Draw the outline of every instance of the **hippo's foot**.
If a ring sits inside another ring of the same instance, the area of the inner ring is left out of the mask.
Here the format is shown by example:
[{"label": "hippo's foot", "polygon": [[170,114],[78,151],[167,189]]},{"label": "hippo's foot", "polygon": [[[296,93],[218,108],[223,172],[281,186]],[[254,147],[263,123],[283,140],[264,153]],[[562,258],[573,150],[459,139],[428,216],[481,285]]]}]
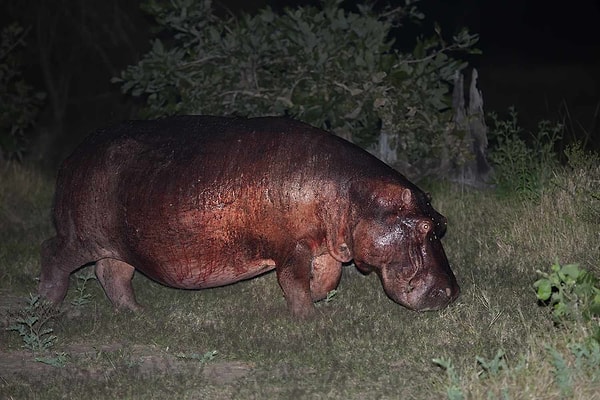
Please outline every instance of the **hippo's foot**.
[{"label": "hippo's foot", "polygon": [[299,320],[309,320],[315,317],[317,311],[313,302],[311,301],[308,303],[294,303],[294,301],[286,297],[287,307],[293,318]]},{"label": "hippo's foot", "polygon": [[66,295],[69,285],[69,277],[71,273],[82,265],[87,261],[77,252],[72,250],[71,246],[66,245],[64,241],[56,237],[47,240],[42,244],[41,251],[41,268],[40,281],[38,287],[38,295],[59,307]]},{"label": "hippo's foot", "polygon": [[42,273],[40,277],[40,281],[38,287],[38,293],[40,297],[52,303],[56,306],[60,306],[66,295],[69,282],[69,273],[66,273],[57,269],[50,271],[42,269]]},{"label": "hippo's foot", "polygon": [[109,258],[105,258],[96,262],[95,271],[97,278],[116,310],[142,311],[142,307],[136,302],[131,282],[135,271],[134,267],[122,261]]}]

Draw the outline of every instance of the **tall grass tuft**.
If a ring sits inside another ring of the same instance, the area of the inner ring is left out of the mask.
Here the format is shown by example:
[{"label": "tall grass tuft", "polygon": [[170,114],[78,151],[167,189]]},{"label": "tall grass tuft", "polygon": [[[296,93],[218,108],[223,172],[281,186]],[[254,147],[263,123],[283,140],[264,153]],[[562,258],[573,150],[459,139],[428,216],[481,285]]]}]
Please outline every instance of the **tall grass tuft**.
[{"label": "tall grass tuft", "polygon": [[42,241],[49,237],[52,231],[50,217],[50,208],[53,191],[53,182],[34,168],[27,167],[15,162],[0,163],[0,243],[0,290],[4,288],[10,289],[25,295],[32,291],[30,279],[39,273],[39,246]]}]

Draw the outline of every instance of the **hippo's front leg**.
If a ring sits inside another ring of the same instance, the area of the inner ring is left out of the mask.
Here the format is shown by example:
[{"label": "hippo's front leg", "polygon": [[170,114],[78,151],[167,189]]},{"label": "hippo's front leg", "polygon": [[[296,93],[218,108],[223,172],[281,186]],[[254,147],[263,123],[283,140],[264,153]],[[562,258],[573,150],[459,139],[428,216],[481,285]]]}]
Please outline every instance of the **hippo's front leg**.
[{"label": "hippo's front leg", "polygon": [[277,263],[276,271],[278,282],[284,293],[288,307],[294,317],[299,318],[307,318],[315,314],[315,309],[312,298],[310,284],[312,255],[307,245],[299,243],[285,258]]},{"label": "hippo's front leg", "polygon": [[327,253],[314,258],[312,262],[312,267],[310,281],[310,289],[313,302],[325,299],[329,292],[337,288],[342,274],[342,266],[340,262]]}]

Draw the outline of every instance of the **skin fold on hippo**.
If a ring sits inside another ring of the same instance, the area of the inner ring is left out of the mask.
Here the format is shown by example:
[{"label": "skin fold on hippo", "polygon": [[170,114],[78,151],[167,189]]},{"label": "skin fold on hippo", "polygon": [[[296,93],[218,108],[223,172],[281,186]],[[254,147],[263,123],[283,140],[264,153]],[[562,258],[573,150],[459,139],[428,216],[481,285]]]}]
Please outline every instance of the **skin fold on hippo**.
[{"label": "skin fold on hippo", "polygon": [[429,197],[406,178],[364,150],[336,136],[292,119],[269,117],[248,119],[201,116],[181,116],[152,121],[131,121],[91,134],[63,163],[58,174],[53,212],[56,235],[42,244],[39,294],[58,305],[65,299],[71,272],[94,262],[96,275],[110,301],[118,309],[140,310],[131,283],[135,269],[163,285],[185,289],[199,289],[226,285],[274,270],[292,315],[300,318],[314,314],[314,302],[323,299],[339,284],[343,263],[353,261],[362,273],[376,272],[388,297],[409,309],[422,311],[442,309],[458,297],[460,290],[440,242],[446,231],[446,219],[432,208]]}]

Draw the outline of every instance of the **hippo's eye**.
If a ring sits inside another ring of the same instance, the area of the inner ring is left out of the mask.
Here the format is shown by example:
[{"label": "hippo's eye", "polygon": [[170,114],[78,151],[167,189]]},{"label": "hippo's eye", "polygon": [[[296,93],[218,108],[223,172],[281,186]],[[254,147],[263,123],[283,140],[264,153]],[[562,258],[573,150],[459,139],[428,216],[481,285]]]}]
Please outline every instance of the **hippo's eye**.
[{"label": "hippo's eye", "polygon": [[423,234],[427,234],[431,229],[431,223],[428,221],[423,221],[419,224],[418,228]]}]

